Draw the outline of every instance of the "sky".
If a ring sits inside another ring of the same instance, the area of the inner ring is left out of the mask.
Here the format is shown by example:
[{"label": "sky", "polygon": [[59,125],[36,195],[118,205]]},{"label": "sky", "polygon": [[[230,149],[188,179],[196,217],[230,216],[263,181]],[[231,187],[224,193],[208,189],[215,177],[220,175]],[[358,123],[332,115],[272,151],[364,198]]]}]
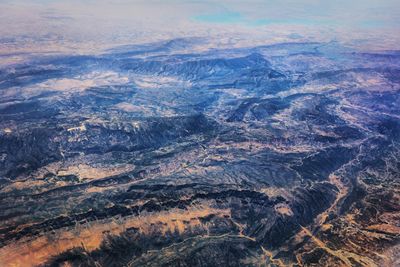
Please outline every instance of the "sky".
[{"label": "sky", "polygon": [[190,36],[246,36],[251,39],[272,39],[280,41],[286,38],[336,40],[349,41],[376,40],[384,40],[388,46],[395,46],[400,37],[400,0],[341,0],[329,1],[307,0],[294,0],[206,1],[166,0],[162,1],[108,0],[0,0],[0,43],[7,43],[9,48],[13,44],[15,48],[24,43],[29,44],[45,42],[49,45],[54,42],[65,46],[75,44],[96,46],[121,43],[131,43]]}]

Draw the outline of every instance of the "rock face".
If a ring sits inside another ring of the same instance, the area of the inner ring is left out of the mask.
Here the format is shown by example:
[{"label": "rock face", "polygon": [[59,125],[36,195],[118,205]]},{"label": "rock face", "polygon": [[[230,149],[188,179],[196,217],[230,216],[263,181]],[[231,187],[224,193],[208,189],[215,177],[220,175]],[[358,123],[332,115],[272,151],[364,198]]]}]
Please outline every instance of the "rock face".
[{"label": "rock face", "polygon": [[395,266],[400,249],[400,54],[394,51],[374,54],[351,50],[334,43],[289,43],[255,47],[205,51],[191,54],[181,52],[202,39],[178,39],[163,43],[120,47],[95,56],[35,56],[31,61],[0,69],[0,266],[361,266]]}]

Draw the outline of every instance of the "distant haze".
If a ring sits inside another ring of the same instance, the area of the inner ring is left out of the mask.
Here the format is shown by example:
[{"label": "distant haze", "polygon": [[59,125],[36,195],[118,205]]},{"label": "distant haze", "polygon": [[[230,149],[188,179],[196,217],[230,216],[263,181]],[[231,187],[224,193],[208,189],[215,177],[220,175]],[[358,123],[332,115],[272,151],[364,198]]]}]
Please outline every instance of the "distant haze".
[{"label": "distant haze", "polygon": [[101,1],[87,0],[56,1],[48,0],[0,0],[0,44],[21,43],[21,39],[27,44],[44,43],[48,46],[56,44],[60,47],[66,47],[74,43],[90,45],[95,47],[108,46],[115,44],[144,42],[186,36],[245,36],[250,39],[264,39],[272,42],[274,38],[280,41],[293,39],[320,40],[338,40],[371,47],[372,43],[378,48],[390,48],[394,49],[399,40],[400,16],[400,3],[394,0],[359,0],[347,1],[343,0],[331,1],[303,0],[297,1],[293,0],[241,1],[185,1],[181,0],[159,1],[99,0]]}]

